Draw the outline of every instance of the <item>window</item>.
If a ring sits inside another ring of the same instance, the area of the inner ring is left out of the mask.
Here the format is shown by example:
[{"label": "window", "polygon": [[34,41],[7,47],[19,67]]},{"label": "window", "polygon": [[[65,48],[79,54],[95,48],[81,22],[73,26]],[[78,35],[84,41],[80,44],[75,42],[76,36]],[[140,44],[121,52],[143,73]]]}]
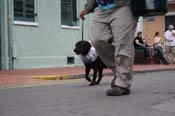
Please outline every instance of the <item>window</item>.
[{"label": "window", "polygon": [[74,62],[74,57],[67,57],[67,64],[74,64],[75,60]]},{"label": "window", "polygon": [[77,0],[61,0],[61,24],[64,25],[73,26],[77,26],[78,25],[77,10]]},{"label": "window", "polygon": [[35,20],[35,0],[14,0],[14,20],[17,21],[21,21],[34,22]]}]

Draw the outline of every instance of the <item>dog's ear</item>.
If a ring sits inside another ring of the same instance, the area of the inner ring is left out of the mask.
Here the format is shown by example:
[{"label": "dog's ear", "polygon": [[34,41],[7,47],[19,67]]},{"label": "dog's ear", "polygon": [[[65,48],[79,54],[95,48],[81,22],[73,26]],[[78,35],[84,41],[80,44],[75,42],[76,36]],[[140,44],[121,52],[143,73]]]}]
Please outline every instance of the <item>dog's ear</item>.
[{"label": "dog's ear", "polygon": [[79,41],[75,43],[75,47],[80,46],[81,42],[82,41]]},{"label": "dog's ear", "polygon": [[89,51],[92,46],[91,45],[88,41],[83,41],[83,44],[82,49],[83,47],[82,51],[82,55],[87,55]]},{"label": "dog's ear", "polygon": [[75,43],[75,47],[73,51],[78,55],[81,54],[82,44],[82,43],[83,42],[79,41]]},{"label": "dog's ear", "polygon": [[92,47],[91,43],[87,41],[83,40],[84,45],[90,47]]}]

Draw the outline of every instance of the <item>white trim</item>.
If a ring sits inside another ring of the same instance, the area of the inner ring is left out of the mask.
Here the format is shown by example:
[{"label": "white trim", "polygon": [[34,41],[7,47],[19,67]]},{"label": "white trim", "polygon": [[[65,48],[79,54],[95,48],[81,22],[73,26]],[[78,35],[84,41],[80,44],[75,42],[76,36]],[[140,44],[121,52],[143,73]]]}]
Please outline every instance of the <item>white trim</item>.
[{"label": "white trim", "polygon": [[169,12],[164,16],[175,16],[175,12]]},{"label": "white trim", "polygon": [[80,30],[80,26],[71,26],[65,25],[61,25],[61,28],[66,29],[71,29]]},{"label": "white trim", "polygon": [[14,21],[14,24],[17,25],[32,26],[39,26],[39,24],[35,22],[31,22],[19,21]]}]

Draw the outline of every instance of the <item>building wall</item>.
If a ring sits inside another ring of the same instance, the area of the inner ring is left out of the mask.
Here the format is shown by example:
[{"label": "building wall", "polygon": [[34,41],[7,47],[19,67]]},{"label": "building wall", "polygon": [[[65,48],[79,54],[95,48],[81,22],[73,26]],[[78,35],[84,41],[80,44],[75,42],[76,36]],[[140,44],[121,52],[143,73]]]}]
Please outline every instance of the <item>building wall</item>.
[{"label": "building wall", "polygon": [[[153,45],[153,37],[155,32],[158,31],[159,31],[162,38],[164,44],[165,38],[164,39],[165,25],[165,16],[155,16],[154,19],[156,20],[148,22],[143,22],[143,37],[147,39],[148,43],[151,45]],[[175,12],[175,3],[172,3],[168,5],[168,12]]]},{"label": "building wall", "polygon": [[[153,45],[154,39],[153,40],[155,32],[160,32],[160,36],[163,38],[164,38],[164,28],[165,28],[164,25],[164,16],[156,16],[155,18],[154,16],[154,21],[148,21],[147,23],[147,21],[143,23],[143,37],[148,41],[149,45]],[[162,38],[162,42],[164,42],[164,39],[163,40]]]},{"label": "building wall", "polygon": [[[81,29],[78,25],[77,29],[63,28],[61,25],[61,17],[60,0],[37,0],[37,20],[36,24],[31,26],[27,25],[22,25],[18,23],[15,22],[13,25],[13,47],[14,67],[15,69],[26,68],[39,68],[52,67],[73,66],[82,65],[80,61],[76,59],[75,60],[75,64],[70,64],[72,65],[67,64],[67,57],[74,57],[73,48],[76,41],[81,40]],[[88,39],[89,31],[89,18],[88,16],[85,22],[85,28],[84,33],[85,39]],[[83,9],[83,8],[85,1],[79,0],[78,10]]]},{"label": "building wall", "polygon": [[169,4],[169,12],[175,12],[175,3],[171,4]]},{"label": "building wall", "polygon": [[[81,61],[75,57],[75,64],[67,64],[67,57],[74,57],[73,49],[76,41],[81,40],[81,34],[82,32],[81,25],[76,29],[66,28],[61,26],[61,15],[60,0],[36,0],[37,12],[37,22],[31,25],[24,24],[18,23],[20,22],[13,21],[13,0],[1,0],[2,4],[1,5],[2,8],[1,13],[1,53],[2,51],[1,60],[1,69],[15,69],[38,68],[56,67],[71,66],[77,66],[82,65]],[[90,15],[87,15],[86,18],[84,32],[84,39],[89,39],[90,19]],[[86,1],[78,0],[79,2],[78,8],[78,12],[83,8]],[[142,26],[139,25],[138,30],[142,30]],[[7,2],[9,5],[7,8]],[[8,20],[7,17],[11,17]],[[9,13],[6,12],[9,11]]]}]

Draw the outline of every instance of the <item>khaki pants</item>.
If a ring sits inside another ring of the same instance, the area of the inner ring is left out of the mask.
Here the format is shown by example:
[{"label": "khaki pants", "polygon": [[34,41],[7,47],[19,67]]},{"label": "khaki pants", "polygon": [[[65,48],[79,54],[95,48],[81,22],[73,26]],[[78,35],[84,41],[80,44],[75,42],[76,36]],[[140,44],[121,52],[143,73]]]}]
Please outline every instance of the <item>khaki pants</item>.
[{"label": "khaki pants", "polygon": [[92,43],[96,49],[98,54],[102,59],[107,66],[115,73],[115,77],[112,82],[113,82],[117,85],[123,87],[130,88],[130,86],[133,74],[133,68],[134,52],[134,48],[133,44],[135,29],[137,21],[133,16],[131,10],[129,6],[125,6],[119,8],[108,11],[103,12],[98,8],[96,8],[92,17],[91,28],[91,39]]},{"label": "khaki pants", "polygon": [[167,58],[170,63],[174,63],[175,65],[175,46],[166,46],[166,52]]}]

